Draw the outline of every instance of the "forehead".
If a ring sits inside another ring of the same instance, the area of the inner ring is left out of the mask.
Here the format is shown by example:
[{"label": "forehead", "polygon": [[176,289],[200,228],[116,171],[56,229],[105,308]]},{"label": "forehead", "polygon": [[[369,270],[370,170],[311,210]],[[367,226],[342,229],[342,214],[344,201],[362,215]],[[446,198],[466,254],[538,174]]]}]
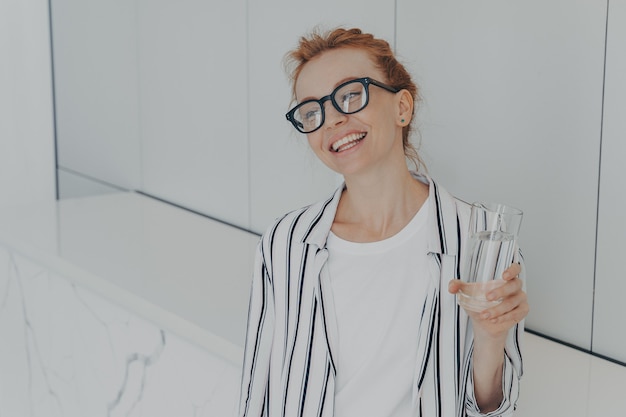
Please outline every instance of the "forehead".
[{"label": "forehead", "polygon": [[352,48],[341,48],[338,49],[326,51],[316,57],[303,66],[295,85],[296,99],[299,101],[305,98],[314,97],[318,98],[328,94],[340,83],[353,78],[369,76],[384,81],[380,72],[367,52],[363,50]]}]

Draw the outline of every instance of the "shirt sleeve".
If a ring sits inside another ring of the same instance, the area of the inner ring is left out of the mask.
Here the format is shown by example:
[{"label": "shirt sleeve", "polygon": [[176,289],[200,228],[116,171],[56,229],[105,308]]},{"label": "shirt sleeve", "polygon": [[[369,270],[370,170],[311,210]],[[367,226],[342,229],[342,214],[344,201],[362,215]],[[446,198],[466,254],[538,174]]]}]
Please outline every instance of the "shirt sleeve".
[{"label": "shirt sleeve", "polygon": [[[524,328],[524,322],[522,321],[512,328],[509,332],[506,343],[502,382],[503,400],[498,409],[485,414],[481,413],[476,401],[474,393],[473,372],[470,371],[466,388],[466,409],[468,417],[507,417],[512,416],[516,408],[520,390],[520,381],[523,374],[523,368],[521,342],[523,338]],[[518,277],[525,283],[525,268],[521,252],[518,252],[515,261],[520,263],[522,269]]]},{"label": "shirt sleeve", "polygon": [[257,248],[249,305],[247,328],[240,393],[239,410],[238,415],[242,417],[260,417],[268,415],[268,400],[269,388],[268,383],[274,321],[274,315],[272,282],[265,263],[262,251],[262,242]]}]

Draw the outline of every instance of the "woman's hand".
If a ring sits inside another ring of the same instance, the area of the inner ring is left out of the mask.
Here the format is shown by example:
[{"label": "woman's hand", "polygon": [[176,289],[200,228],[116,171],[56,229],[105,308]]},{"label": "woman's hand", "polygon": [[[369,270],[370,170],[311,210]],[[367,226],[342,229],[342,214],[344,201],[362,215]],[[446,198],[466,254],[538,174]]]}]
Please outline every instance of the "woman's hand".
[{"label": "woman's hand", "polygon": [[[502,338],[504,339],[509,329],[526,317],[529,311],[529,307],[526,293],[522,290],[523,284],[518,277],[522,267],[518,264],[513,264],[504,271],[502,278],[505,282],[505,284],[488,292],[486,296],[488,300],[496,300],[501,299],[501,302],[495,306],[491,307],[480,312],[467,311],[468,316],[472,319],[475,335],[479,337]],[[455,294],[467,284],[460,280],[452,280],[449,284],[449,292]]]},{"label": "woman's hand", "polygon": [[[526,317],[529,310],[526,294],[523,290],[523,283],[518,277],[522,267],[518,264],[512,264],[502,275],[505,284],[488,292],[486,296],[488,300],[502,300],[497,305],[479,312],[475,312],[466,310],[472,321],[474,336],[473,369],[475,399],[482,413],[486,413],[496,410],[503,400],[502,381],[505,343],[509,330]],[[455,294],[467,284],[459,280],[452,280],[449,284],[449,292]]]}]

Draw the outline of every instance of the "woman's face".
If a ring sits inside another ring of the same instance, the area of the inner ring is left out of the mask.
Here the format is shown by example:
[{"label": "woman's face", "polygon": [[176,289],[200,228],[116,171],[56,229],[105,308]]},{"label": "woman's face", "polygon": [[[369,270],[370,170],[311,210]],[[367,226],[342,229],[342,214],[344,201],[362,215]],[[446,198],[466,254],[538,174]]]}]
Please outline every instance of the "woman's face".
[{"label": "woman's face", "polygon": [[[335,171],[345,176],[361,173],[374,169],[383,169],[390,164],[405,163],[402,141],[402,123],[406,124],[411,118],[406,116],[406,92],[392,93],[380,87],[369,85],[369,104],[359,112],[348,115],[338,112],[329,101],[325,101],[325,121],[321,128],[307,135],[310,146],[323,163]],[[340,49],[327,51],[305,64],[296,82],[296,98],[299,103],[309,99],[319,99],[329,94],[340,84],[356,78],[369,77],[387,84],[386,79],[370,58],[367,52],[354,48],[342,48]],[[403,117],[407,122],[401,122]]]}]

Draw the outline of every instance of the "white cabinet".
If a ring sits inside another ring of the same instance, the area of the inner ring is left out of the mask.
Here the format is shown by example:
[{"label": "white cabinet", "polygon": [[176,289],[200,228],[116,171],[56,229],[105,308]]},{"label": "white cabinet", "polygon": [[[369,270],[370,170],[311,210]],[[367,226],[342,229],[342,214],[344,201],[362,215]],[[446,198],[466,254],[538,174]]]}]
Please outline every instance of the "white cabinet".
[{"label": "white cabinet", "polygon": [[596,277],[593,343],[594,352],[626,363],[626,323],[624,311],[624,303],[626,292],[626,274],[624,266],[624,255],[626,251],[626,169],[624,162],[626,152],[626,0],[611,0],[609,6],[606,66],[600,183]]},{"label": "white cabinet", "polygon": [[590,348],[599,157],[606,12],[606,3],[585,1],[551,2],[536,0],[512,3],[493,0],[421,2],[399,0],[397,26],[398,52],[406,58],[421,88],[423,99],[417,116],[423,144],[422,151],[432,176],[461,199],[499,201],[520,207],[525,213],[520,240],[528,267],[527,287],[531,308],[526,327],[586,349]]}]

